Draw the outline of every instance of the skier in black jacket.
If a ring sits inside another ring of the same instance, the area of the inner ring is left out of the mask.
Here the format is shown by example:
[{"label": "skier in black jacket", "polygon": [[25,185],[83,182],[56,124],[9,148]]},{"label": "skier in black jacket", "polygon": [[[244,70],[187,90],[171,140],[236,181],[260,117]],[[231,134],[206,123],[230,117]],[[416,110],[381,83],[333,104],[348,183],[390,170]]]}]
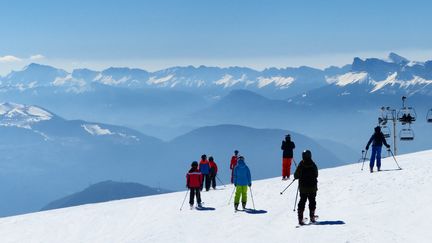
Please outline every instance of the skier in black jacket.
[{"label": "skier in black jacket", "polygon": [[377,167],[378,171],[380,171],[381,165],[381,152],[383,143],[389,150],[390,146],[391,145],[388,145],[383,133],[382,134],[381,130],[380,126],[378,126],[374,128],[374,133],[369,140],[366,146],[366,150],[368,150],[371,143],[372,143],[372,152],[370,160],[370,171],[372,174],[374,165],[375,157],[377,161]]},{"label": "skier in black jacket", "polygon": [[316,165],[312,159],[311,151],[305,150],[302,154],[302,160],[299,164],[294,174],[295,179],[299,179],[300,200],[298,204],[298,220],[300,225],[304,225],[303,218],[303,213],[305,209],[305,205],[307,200],[309,201],[310,222],[314,223],[315,221],[316,200],[317,188],[318,169]]}]

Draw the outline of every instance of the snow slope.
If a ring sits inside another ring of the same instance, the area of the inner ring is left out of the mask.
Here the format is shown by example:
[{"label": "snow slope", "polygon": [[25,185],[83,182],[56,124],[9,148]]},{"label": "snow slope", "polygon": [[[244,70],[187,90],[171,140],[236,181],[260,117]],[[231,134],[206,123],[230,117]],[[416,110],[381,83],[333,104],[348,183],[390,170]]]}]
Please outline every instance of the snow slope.
[{"label": "snow slope", "polygon": [[[186,192],[181,192],[162,195],[74,207],[0,219],[0,233],[2,242],[149,242],[318,242],[430,242],[429,219],[432,215],[428,205],[432,205],[432,191],[429,187],[432,183],[432,177],[428,174],[432,169],[430,161],[432,150],[396,157],[403,170],[392,170],[398,167],[390,157],[383,160],[383,169],[388,171],[370,174],[367,170],[361,171],[361,163],[320,171],[317,212],[323,225],[313,225],[296,228],[297,223],[296,214],[293,210],[296,187],[289,188],[283,196],[278,193],[288,184],[276,178],[254,182],[252,187],[256,208],[268,212],[263,214],[233,213],[233,206],[227,204],[232,191],[232,186],[213,191],[203,193],[202,197],[207,207],[215,207],[215,211],[204,211],[190,210],[187,205],[182,211],[178,210]],[[345,224],[331,224],[336,221],[343,221]]]}]

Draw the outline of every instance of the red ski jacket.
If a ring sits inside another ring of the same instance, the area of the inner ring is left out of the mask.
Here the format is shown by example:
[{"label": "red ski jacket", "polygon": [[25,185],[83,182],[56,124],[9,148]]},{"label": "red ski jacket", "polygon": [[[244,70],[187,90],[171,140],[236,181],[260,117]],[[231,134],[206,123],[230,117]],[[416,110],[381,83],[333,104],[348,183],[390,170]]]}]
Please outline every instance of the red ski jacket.
[{"label": "red ski jacket", "polygon": [[230,166],[230,168],[232,171],[237,164],[238,157],[234,155],[233,157],[232,155]]},{"label": "red ski jacket", "polygon": [[209,161],[210,169],[210,171],[214,173],[215,174],[217,174],[218,170],[217,164],[213,161]]},{"label": "red ski jacket", "polygon": [[186,176],[187,182],[187,184],[186,184],[188,188],[201,188],[201,185],[203,180],[203,176],[201,172],[197,169],[192,168],[187,174]]}]

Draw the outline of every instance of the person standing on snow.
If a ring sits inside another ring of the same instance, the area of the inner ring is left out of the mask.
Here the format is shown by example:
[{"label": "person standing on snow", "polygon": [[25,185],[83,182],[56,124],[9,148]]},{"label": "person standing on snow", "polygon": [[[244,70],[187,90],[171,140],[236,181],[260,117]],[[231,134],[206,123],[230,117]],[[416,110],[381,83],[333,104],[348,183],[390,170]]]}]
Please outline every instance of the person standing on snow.
[{"label": "person standing on snow", "polygon": [[218,169],[217,165],[214,161],[214,159],[211,155],[209,158],[210,173],[210,179],[211,185],[214,190],[216,189],[216,180]]},{"label": "person standing on snow", "polygon": [[366,146],[366,151],[368,150],[371,143],[372,143],[372,152],[370,160],[370,171],[372,174],[375,160],[376,157],[377,163],[377,168],[379,172],[381,169],[381,152],[383,143],[389,150],[390,146],[387,142],[385,138],[383,133],[381,132],[381,128],[382,127],[378,126],[374,128],[374,133],[369,140]]},{"label": "person standing on snow", "polygon": [[234,154],[231,158],[230,166],[231,172],[231,185],[233,182],[233,177],[234,169],[237,164],[238,156],[239,151],[235,149]]},{"label": "person standing on snow", "polygon": [[310,222],[316,222],[315,217],[316,203],[317,185],[318,169],[316,165],[312,159],[311,151],[305,150],[302,154],[302,161],[298,165],[296,170],[294,174],[294,178],[299,180],[299,184],[300,200],[298,204],[298,220],[300,225],[304,225],[303,218],[303,213],[305,209],[305,205],[307,200],[309,201]]},{"label": "person standing on snow", "polygon": [[190,191],[190,198],[189,203],[191,208],[193,207],[194,203],[194,198],[196,195],[198,206],[199,207],[203,206],[201,205],[202,201],[201,200],[200,191],[202,187],[202,177],[203,177],[201,173],[198,169],[198,162],[194,161],[191,165],[191,169],[189,171],[186,176],[186,185],[187,187]]},{"label": "person standing on snow", "polygon": [[238,158],[237,164],[234,169],[234,186],[236,187],[236,191],[234,201],[234,207],[237,212],[239,204],[241,197],[242,207],[244,209],[246,208],[247,198],[247,191],[248,185],[250,188],[252,184],[251,181],[251,174],[249,169],[247,165],[245,164],[243,155]]},{"label": "person standing on snow", "polygon": [[293,151],[295,147],[294,141],[293,143],[291,140],[291,138],[289,134],[285,136],[285,140],[283,141],[282,142],[281,149],[283,150],[282,169],[282,180],[289,180],[290,176],[291,162],[292,164],[293,156]]},{"label": "person standing on snow", "polygon": [[210,167],[208,159],[207,161],[207,157],[204,153],[201,157],[201,160],[199,164],[199,171],[202,173],[203,177],[203,181],[201,186],[201,190],[202,192],[204,185],[205,187],[208,192],[210,188]]}]

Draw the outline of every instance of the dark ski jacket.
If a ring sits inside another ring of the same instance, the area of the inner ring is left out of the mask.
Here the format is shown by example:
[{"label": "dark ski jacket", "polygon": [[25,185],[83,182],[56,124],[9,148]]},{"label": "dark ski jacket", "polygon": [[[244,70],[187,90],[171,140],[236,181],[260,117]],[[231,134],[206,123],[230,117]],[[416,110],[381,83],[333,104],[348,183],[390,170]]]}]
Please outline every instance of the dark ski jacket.
[{"label": "dark ski jacket", "polygon": [[387,143],[383,133],[381,132],[375,132],[371,137],[368,142],[366,148],[368,149],[371,143],[373,147],[382,147],[383,143],[386,147],[390,147],[389,146]]},{"label": "dark ski jacket", "polygon": [[286,140],[282,141],[281,149],[283,150],[283,158],[293,158],[293,149],[295,149],[295,143],[290,140]]},{"label": "dark ski jacket", "polygon": [[311,159],[309,160],[302,160],[299,164],[294,174],[294,178],[299,180],[299,189],[300,193],[312,193],[317,191],[318,189],[317,187],[318,169],[315,163]]}]

